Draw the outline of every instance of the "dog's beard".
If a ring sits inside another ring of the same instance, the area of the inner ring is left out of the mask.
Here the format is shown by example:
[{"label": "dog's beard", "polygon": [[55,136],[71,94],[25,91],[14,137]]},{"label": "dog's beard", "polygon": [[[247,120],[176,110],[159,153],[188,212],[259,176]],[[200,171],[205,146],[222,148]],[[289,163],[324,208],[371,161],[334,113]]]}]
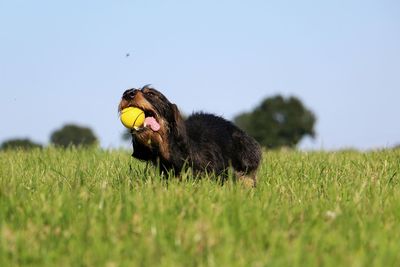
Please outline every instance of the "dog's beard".
[{"label": "dog's beard", "polygon": [[143,127],[137,130],[132,130],[132,135],[134,135],[135,142],[139,142],[143,146],[145,147],[154,154],[159,154],[165,159],[169,159],[170,155],[169,150],[168,134],[167,132],[168,126],[165,125],[165,122],[162,118],[160,121],[160,127],[158,131],[154,131],[149,127]]}]

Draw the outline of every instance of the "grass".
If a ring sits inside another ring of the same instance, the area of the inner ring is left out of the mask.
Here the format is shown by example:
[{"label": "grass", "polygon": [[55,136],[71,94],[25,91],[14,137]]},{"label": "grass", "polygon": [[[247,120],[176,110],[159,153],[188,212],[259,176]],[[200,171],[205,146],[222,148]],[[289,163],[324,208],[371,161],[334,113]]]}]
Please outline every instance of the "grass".
[{"label": "grass", "polygon": [[266,152],[260,172],[258,187],[249,190],[230,180],[223,187],[211,179],[193,180],[189,174],[184,175],[184,181],[162,180],[152,168],[146,169],[144,165],[131,158],[128,151],[80,150],[76,149],[62,150],[50,148],[44,150],[0,152],[0,266],[253,266],[400,266],[400,150],[361,153],[357,152]]}]

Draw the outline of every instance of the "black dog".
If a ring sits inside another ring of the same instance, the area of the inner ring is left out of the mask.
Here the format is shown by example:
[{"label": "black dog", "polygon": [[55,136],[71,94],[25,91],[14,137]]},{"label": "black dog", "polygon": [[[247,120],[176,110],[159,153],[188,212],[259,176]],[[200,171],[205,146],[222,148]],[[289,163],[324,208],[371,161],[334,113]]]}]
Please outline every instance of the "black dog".
[{"label": "black dog", "polygon": [[133,152],[132,156],[138,159],[151,162],[159,166],[162,173],[172,171],[178,175],[185,166],[190,166],[195,173],[208,172],[220,175],[226,173],[228,167],[232,167],[239,178],[247,184],[256,185],[256,174],[261,158],[261,150],[259,144],[251,137],[230,122],[220,117],[210,114],[196,113],[184,120],[181,116],[176,105],[171,103],[165,96],[155,89],[146,86],[140,89],[129,89],[124,92],[119,107],[119,111],[127,107],[137,107],[144,110],[146,118],[143,127],[132,130]]}]

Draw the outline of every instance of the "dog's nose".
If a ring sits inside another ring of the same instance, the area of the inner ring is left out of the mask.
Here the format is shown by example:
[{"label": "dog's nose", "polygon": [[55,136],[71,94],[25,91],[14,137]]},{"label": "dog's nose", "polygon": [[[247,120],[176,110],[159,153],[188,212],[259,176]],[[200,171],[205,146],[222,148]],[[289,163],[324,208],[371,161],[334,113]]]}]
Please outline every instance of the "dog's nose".
[{"label": "dog's nose", "polygon": [[126,90],[123,94],[123,98],[127,100],[130,100],[134,98],[136,94],[139,90],[137,89],[130,89]]}]

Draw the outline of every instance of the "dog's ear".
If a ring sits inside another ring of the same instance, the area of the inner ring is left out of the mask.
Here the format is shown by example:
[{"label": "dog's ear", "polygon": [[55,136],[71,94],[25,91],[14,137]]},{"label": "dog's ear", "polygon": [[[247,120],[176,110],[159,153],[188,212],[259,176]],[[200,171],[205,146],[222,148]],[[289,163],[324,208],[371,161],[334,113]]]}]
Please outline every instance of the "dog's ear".
[{"label": "dog's ear", "polygon": [[173,118],[177,135],[180,136],[184,135],[185,133],[185,127],[183,119],[176,104],[171,104],[171,106],[173,114]]}]

